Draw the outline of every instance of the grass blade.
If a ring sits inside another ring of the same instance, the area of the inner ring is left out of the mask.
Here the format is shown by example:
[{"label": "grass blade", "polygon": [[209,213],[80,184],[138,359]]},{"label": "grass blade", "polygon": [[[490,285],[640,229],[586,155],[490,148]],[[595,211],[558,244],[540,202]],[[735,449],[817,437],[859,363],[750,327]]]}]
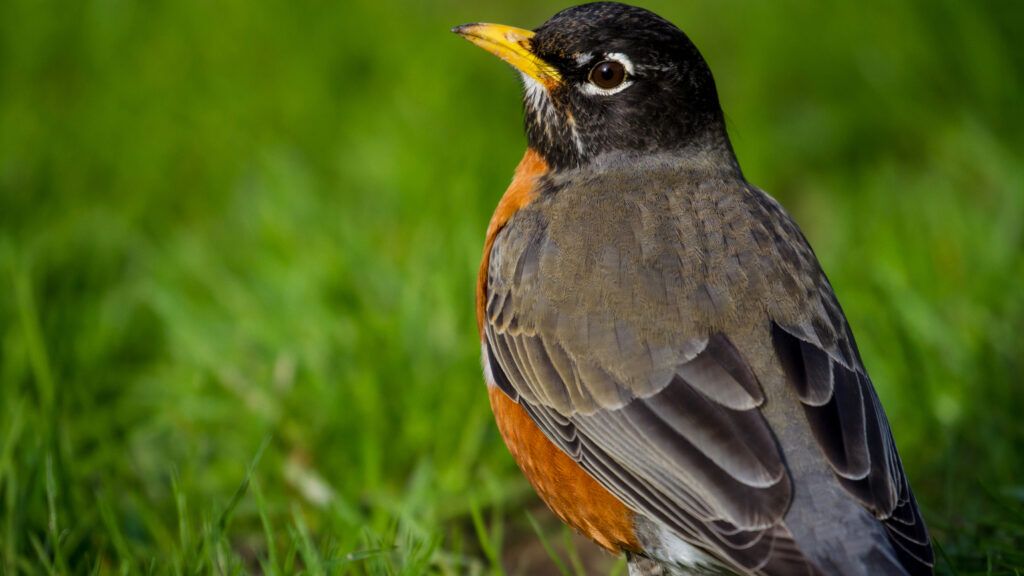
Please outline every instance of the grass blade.
[{"label": "grass blade", "polygon": [[252,480],[251,487],[256,504],[265,540],[265,544],[267,551],[267,557],[266,561],[263,565],[264,572],[273,575],[282,573],[277,554],[277,547],[273,529],[267,511],[266,504],[260,483],[255,479]]},{"label": "grass blade", "polygon": [[530,524],[540,540],[543,547],[556,566],[562,576],[571,576],[571,573],[556,552],[543,532],[539,524],[533,516],[527,510],[526,515]]}]

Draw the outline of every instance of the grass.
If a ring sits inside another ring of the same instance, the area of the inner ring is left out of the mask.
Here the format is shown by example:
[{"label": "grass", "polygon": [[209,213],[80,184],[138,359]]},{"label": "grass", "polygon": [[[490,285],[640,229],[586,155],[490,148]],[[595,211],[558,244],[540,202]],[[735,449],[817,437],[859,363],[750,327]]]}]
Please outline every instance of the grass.
[{"label": "grass", "polygon": [[[516,80],[499,62],[446,32],[453,24],[484,19],[534,27],[557,8],[535,0],[506,7],[496,3],[264,2],[8,0],[0,5],[0,574],[240,573],[381,574],[511,574],[591,571],[592,549],[569,539],[539,506],[503,447],[490,418],[480,375],[472,299],[483,229],[523,147]],[[1024,429],[1021,423],[1024,313],[1024,143],[1022,10],[1014,3],[909,0],[852,5],[787,2],[649,3],[688,31],[713,65],[739,157],[749,178],[777,196],[799,219],[834,282],[891,419],[909,475],[939,548],[941,574],[1020,574],[1024,569]]]}]

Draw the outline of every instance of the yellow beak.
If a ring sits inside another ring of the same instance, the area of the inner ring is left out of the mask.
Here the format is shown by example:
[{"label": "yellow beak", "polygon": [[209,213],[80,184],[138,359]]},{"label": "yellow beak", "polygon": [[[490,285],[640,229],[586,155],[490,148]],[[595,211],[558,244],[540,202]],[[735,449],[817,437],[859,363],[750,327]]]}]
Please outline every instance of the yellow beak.
[{"label": "yellow beak", "polygon": [[535,55],[531,49],[531,38],[535,35],[532,31],[498,24],[482,23],[473,23],[455,27],[452,31],[462,36],[471,42],[501,58],[523,73],[533,78],[549,89],[553,88],[562,80],[559,72],[552,66]]}]

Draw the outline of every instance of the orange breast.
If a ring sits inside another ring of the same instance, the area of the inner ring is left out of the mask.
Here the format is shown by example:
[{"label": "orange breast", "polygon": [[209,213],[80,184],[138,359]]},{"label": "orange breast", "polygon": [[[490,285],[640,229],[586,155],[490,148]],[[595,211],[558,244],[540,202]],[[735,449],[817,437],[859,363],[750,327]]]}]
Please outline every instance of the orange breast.
[{"label": "orange breast", "polygon": [[608,550],[617,553],[623,550],[641,551],[633,527],[633,513],[547,438],[520,405],[513,401],[495,386],[489,386],[488,390],[492,409],[505,442],[517,463],[540,497],[560,519]]},{"label": "orange breast", "polygon": [[[489,399],[501,434],[512,455],[541,498],[560,519],[612,552],[624,550],[637,551],[641,549],[633,529],[633,513],[547,438],[520,405],[513,401],[492,383],[488,383]],[[478,276],[477,295],[477,311],[478,327],[483,338],[484,309],[486,301],[486,282],[489,256],[495,236],[516,212],[535,198],[536,179],[548,171],[547,165],[535,151],[528,149],[517,168],[512,182],[496,208],[488,227],[483,258]]]}]

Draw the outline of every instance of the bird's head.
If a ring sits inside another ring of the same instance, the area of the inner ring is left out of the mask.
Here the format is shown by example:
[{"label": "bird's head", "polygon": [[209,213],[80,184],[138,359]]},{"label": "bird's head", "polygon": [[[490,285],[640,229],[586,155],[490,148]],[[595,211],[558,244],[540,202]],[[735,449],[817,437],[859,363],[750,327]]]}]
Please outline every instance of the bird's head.
[{"label": "bird's head", "polygon": [[695,46],[679,28],[647,10],[618,3],[602,2],[578,6],[561,11],[534,31],[496,24],[476,23],[455,27],[453,31],[505,60],[519,71],[524,81],[525,126],[529,143],[554,168],[582,166],[607,153],[629,153],[646,154],[691,150],[722,153],[734,163],[711,70]]}]

